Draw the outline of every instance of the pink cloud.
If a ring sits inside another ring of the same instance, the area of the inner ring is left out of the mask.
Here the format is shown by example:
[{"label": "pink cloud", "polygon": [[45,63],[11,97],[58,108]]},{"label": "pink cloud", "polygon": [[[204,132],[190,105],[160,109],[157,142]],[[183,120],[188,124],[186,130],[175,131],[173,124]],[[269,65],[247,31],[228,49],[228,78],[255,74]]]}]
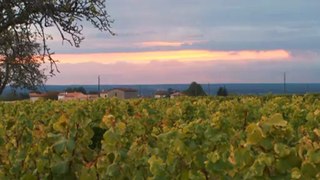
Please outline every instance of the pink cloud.
[{"label": "pink cloud", "polygon": [[[178,61],[163,62],[153,61],[153,62],[142,64],[138,64],[122,62],[111,64],[90,63],[68,64],[59,64],[59,70],[62,72],[49,80],[47,84],[96,84],[98,75],[101,75],[101,84],[150,84],[173,83],[189,83],[192,81],[203,83],[247,82],[282,82],[282,75],[284,71],[288,72],[288,78],[290,81],[292,77],[297,77],[298,80],[308,77],[307,79],[311,81],[315,79],[310,76],[310,74],[315,72],[309,69],[302,72],[297,70],[303,68],[303,62],[280,61],[274,62],[269,62],[265,61],[259,62],[237,63],[228,61],[224,62],[219,61],[203,62],[176,62]],[[315,63],[314,67],[318,67]]]},{"label": "pink cloud", "polygon": [[199,50],[187,50],[165,51],[156,51],[134,52],[116,52],[110,53],[76,54],[59,54],[55,55],[55,58],[60,60],[63,63],[77,63],[92,62],[106,64],[114,63],[119,62],[142,63],[147,63],[153,61],[162,61],[160,62],[168,61],[191,62],[216,61],[248,61],[271,60],[288,60],[291,56],[289,52],[284,50],[278,50],[254,51],[246,50],[248,51],[221,51]]}]

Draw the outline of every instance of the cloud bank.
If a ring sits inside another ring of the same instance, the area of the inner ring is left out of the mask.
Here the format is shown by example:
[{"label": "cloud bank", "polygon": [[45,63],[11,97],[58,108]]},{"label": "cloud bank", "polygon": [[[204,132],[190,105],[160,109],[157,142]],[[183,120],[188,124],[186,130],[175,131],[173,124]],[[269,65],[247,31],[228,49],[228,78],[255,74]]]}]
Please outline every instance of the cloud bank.
[{"label": "cloud bank", "polygon": [[84,33],[86,37],[80,48],[71,47],[66,44],[62,46],[58,33],[53,31],[54,39],[50,44],[61,64],[61,74],[48,82],[52,84],[67,83],[90,83],[99,74],[105,74],[106,83],[188,83],[191,79],[208,82],[280,82],[279,77],[284,71],[288,72],[289,82],[319,82],[320,72],[317,67],[320,67],[320,26],[319,13],[320,1],[316,0],[303,1],[299,0],[273,0],[263,1],[241,0],[234,1],[216,0],[138,0],[109,0],[107,4],[108,11],[115,20],[113,30],[117,35],[113,37],[96,30],[88,24],[84,24]]}]

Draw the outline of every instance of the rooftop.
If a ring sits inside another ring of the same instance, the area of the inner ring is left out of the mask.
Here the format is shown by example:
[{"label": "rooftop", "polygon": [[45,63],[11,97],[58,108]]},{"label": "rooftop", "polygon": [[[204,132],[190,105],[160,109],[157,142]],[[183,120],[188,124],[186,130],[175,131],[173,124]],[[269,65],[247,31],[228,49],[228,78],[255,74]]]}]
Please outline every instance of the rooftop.
[{"label": "rooftop", "polygon": [[155,92],[155,95],[169,95],[169,92],[167,91],[161,90],[159,90]]},{"label": "rooftop", "polygon": [[46,95],[47,94],[40,93],[36,93],[32,92],[34,93],[29,93],[29,96],[32,97],[45,97]]},{"label": "rooftop", "polygon": [[101,91],[103,92],[101,93],[105,92],[109,92],[115,90],[117,90],[125,92],[137,92],[137,90],[132,88],[113,88],[113,89]]}]

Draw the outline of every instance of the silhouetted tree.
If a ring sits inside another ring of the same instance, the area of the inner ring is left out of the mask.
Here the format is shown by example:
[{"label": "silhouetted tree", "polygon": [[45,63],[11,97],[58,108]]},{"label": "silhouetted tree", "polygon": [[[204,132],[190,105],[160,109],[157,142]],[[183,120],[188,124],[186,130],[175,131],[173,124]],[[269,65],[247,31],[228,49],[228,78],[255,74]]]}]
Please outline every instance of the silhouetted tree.
[{"label": "silhouetted tree", "polygon": [[89,91],[88,94],[93,94],[98,95],[100,93],[97,91]]},{"label": "silhouetted tree", "polygon": [[18,93],[15,91],[11,91],[11,92],[4,94],[1,96],[0,97],[0,102],[1,100],[6,101],[13,101],[22,100],[29,99],[29,94],[27,93],[23,93],[25,92]]},{"label": "silhouetted tree", "polygon": [[217,92],[217,96],[228,96],[228,92],[226,88],[227,87],[219,87],[218,91]]},{"label": "silhouetted tree", "polygon": [[201,85],[195,82],[192,82],[189,87],[186,91],[184,91],[185,94],[189,96],[206,96],[206,94]]},{"label": "silhouetted tree", "polygon": [[38,86],[42,85],[46,81],[47,77],[44,73],[44,70],[39,67],[44,63],[39,55],[40,45],[34,41],[30,41],[28,36],[20,32],[17,32],[13,30],[9,30],[4,34],[0,32],[0,95],[1,95],[6,86],[10,85],[14,89],[19,87],[22,88],[26,88],[31,90],[35,90]]},{"label": "silhouetted tree", "polygon": [[[54,71],[58,71],[56,64],[57,60],[54,60],[51,56],[53,53],[48,46],[47,41],[52,39],[51,35],[47,33],[47,28],[55,28],[60,34],[63,43],[65,41],[73,46],[78,47],[84,38],[82,34],[83,26],[82,22],[86,21],[90,22],[93,26],[101,31],[105,31],[113,35],[115,34],[110,30],[113,21],[106,11],[105,0],[2,0],[0,3],[0,95],[5,86],[9,85],[21,87],[33,88],[39,84],[43,84],[47,77],[54,75]],[[44,62],[49,62],[50,66],[50,73],[45,76],[43,70],[38,70]],[[40,42],[39,44],[35,42]]]},{"label": "silhouetted tree", "polygon": [[87,93],[84,87],[68,87],[70,88],[66,88],[65,91],[66,92],[70,92],[68,93],[73,92],[80,92],[84,94],[86,94]]}]

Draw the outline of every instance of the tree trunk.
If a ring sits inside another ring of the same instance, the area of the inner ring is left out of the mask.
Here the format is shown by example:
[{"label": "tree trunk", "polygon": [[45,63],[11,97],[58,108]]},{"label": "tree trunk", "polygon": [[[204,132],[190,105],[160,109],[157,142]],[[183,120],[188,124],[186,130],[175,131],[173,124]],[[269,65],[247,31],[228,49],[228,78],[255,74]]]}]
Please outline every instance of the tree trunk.
[{"label": "tree trunk", "polygon": [[10,66],[8,62],[6,62],[5,65],[5,72],[2,77],[1,75],[0,78],[0,94],[1,96],[3,92],[8,83],[10,72]]},{"label": "tree trunk", "polygon": [[3,86],[1,83],[0,88],[0,94],[1,96],[6,86]]}]

